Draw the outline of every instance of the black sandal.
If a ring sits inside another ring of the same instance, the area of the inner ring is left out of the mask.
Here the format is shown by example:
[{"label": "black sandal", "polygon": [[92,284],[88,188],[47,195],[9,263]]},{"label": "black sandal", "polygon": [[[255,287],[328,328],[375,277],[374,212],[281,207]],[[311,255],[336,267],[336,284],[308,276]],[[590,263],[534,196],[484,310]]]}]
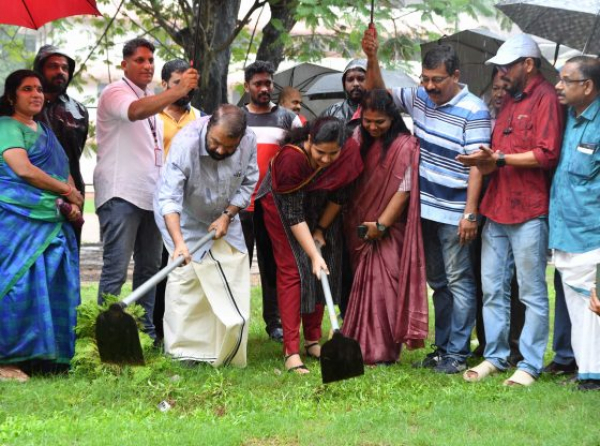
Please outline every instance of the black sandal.
[{"label": "black sandal", "polygon": [[287,368],[286,365],[288,359],[295,355],[297,355],[300,357],[299,353],[293,353],[286,356],[284,356],[284,367],[286,367],[287,372],[294,372],[298,374],[306,374],[304,373],[300,373],[297,371],[303,371],[310,372],[310,370],[302,363],[299,365],[293,367]]},{"label": "black sandal", "polygon": [[309,352],[312,347],[319,346],[320,346],[320,343],[317,341],[304,346],[306,356],[314,359],[318,361],[320,360],[320,355],[318,356]]}]

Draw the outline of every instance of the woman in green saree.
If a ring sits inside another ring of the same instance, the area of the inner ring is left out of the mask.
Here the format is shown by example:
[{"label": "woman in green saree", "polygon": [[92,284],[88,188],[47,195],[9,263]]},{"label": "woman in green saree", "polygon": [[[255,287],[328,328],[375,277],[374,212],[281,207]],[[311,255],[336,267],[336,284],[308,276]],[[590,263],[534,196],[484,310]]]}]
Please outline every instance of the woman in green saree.
[{"label": "woman in green saree", "polygon": [[19,70],[7,76],[4,93],[0,100],[0,251],[0,365],[0,380],[26,381],[29,377],[22,369],[34,365],[45,370],[66,370],[74,353],[76,310],[80,298],[79,277],[79,261],[73,228],[57,210],[56,201],[59,197],[71,203],[73,209],[66,219],[75,220],[80,217],[81,195],[73,186],[67,158],[51,130],[32,118],[42,110],[44,102],[41,79],[34,71]]}]

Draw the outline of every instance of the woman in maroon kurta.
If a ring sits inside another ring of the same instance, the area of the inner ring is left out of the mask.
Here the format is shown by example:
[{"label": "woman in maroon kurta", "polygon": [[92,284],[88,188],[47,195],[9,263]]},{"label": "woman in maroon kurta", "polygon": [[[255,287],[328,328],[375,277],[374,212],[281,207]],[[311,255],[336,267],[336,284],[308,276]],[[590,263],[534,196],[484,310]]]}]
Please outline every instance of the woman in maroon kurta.
[{"label": "woman in maroon kurta", "polygon": [[[392,363],[398,360],[402,343],[406,343],[409,347],[420,347],[427,336],[428,315],[423,248],[421,233],[418,179],[419,146],[416,138],[410,135],[389,93],[384,90],[372,90],[363,98],[360,126],[346,144],[347,148],[359,146],[365,167],[353,189],[344,218],[344,232],[354,277],[349,303],[342,330],[343,334],[360,342],[365,364]],[[357,232],[357,225],[366,225],[366,236],[359,238]]]},{"label": "woman in maroon kurta", "polygon": [[[321,324],[323,312],[323,299],[317,276],[322,269],[330,272],[332,290],[334,297],[339,297],[341,260],[341,223],[338,216],[343,198],[344,188],[360,174],[362,163],[358,146],[342,149],[346,130],[343,123],[335,118],[319,118],[302,128],[293,130],[284,145],[271,161],[270,169],[257,194],[257,210],[262,213],[272,244],[277,267],[277,293],[284,337],[285,369],[299,373],[308,373],[301,359],[299,330],[302,322],[304,333],[306,355],[320,357]],[[315,245],[315,240],[323,247],[321,256]]]}]

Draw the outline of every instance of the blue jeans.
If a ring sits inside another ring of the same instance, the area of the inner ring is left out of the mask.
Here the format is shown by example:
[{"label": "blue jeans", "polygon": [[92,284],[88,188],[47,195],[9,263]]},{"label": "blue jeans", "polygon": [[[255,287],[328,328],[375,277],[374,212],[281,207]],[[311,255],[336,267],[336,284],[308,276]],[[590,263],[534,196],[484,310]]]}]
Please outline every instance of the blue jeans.
[{"label": "blue jeans", "polygon": [[519,342],[519,349],[524,359],[518,363],[517,368],[526,372],[534,377],[538,377],[543,367],[543,358],[548,338],[549,308],[547,288],[545,274],[548,239],[548,224],[546,218],[536,218],[520,224],[498,224],[488,219],[483,229],[482,262],[483,311],[486,340],[484,357],[500,370],[506,370],[509,366],[508,360],[510,353],[509,341],[511,280],[516,265],[520,301],[525,305],[525,321]]},{"label": "blue jeans", "polygon": [[555,298],[555,308],[553,344],[553,350],[555,354],[553,361],[562,365],[567,365],[574,361],[575,359],[571,344],[571,323],[566,303],[561,276],[557,269],[554,276]]},{"label": "blue jeans", "polygon": [[[127,281],[127,270],[132,254],[134,259],[133,286],[134,290],[157,273],[160,268],[163,242],[162,237],[155,223],[153,212],[141,209],[134,205],[120,198],[112,198],[97,210],[103,243],[103,265],[99,284],[98,303],[102,303],[104,294],[120,295],[122,286]],[[153,320],[153,313],[155,297],[155,288],[153,288],[136,302],[146,310],[143,320],[144,331],[154,339],[156,335]]]},{"label": "blue jeans", "polygon": [[470,353],[470,336],[475,323],[476,303],[476,286],[470,253],[469,245],[460,245],[458,235],[458,226],[422,219],[422,224],[426,266],[427,283],[433,290],[433,299],[435,314],[435,344],[442,355],[464,362]]}]

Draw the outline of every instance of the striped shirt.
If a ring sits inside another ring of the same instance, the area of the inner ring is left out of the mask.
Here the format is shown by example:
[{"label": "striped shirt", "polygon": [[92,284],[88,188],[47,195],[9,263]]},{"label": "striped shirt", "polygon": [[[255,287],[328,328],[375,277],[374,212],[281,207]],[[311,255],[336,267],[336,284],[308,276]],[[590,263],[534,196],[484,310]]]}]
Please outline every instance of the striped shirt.
[{"label": "striped shirt", "polygon": [[272,158],[279,149],[287,132],[293,128],[303,126],[297,115],[288,109],[274,105],[269,113],[251,113],[245,105],[243,109],[246,114],[248,127],[255,133],[257,144],[257,160],[259,171],[259,179],[254,193],[252,196],[251,203],[247,210],[254,211],[254,201],[259,187],[268,170],[269,163]]},{"label": "striped shirt", "polygon": [[423,87],[415,88],[392,88],[392,95],[397,106],[408,113],[414,121],[414,131],[420,142],[419,178],[420,184],[421,218],[447,224],[458,225],[464,213],[466,203],[469,168],[456,161],[455,157],[460,154],[470,154],[479,150],[480,145],[490,146],[491,121],[488,109],[482,100],[469,92],[466,85],[461,91],[445,104],[438,106],[430,99]]}]

